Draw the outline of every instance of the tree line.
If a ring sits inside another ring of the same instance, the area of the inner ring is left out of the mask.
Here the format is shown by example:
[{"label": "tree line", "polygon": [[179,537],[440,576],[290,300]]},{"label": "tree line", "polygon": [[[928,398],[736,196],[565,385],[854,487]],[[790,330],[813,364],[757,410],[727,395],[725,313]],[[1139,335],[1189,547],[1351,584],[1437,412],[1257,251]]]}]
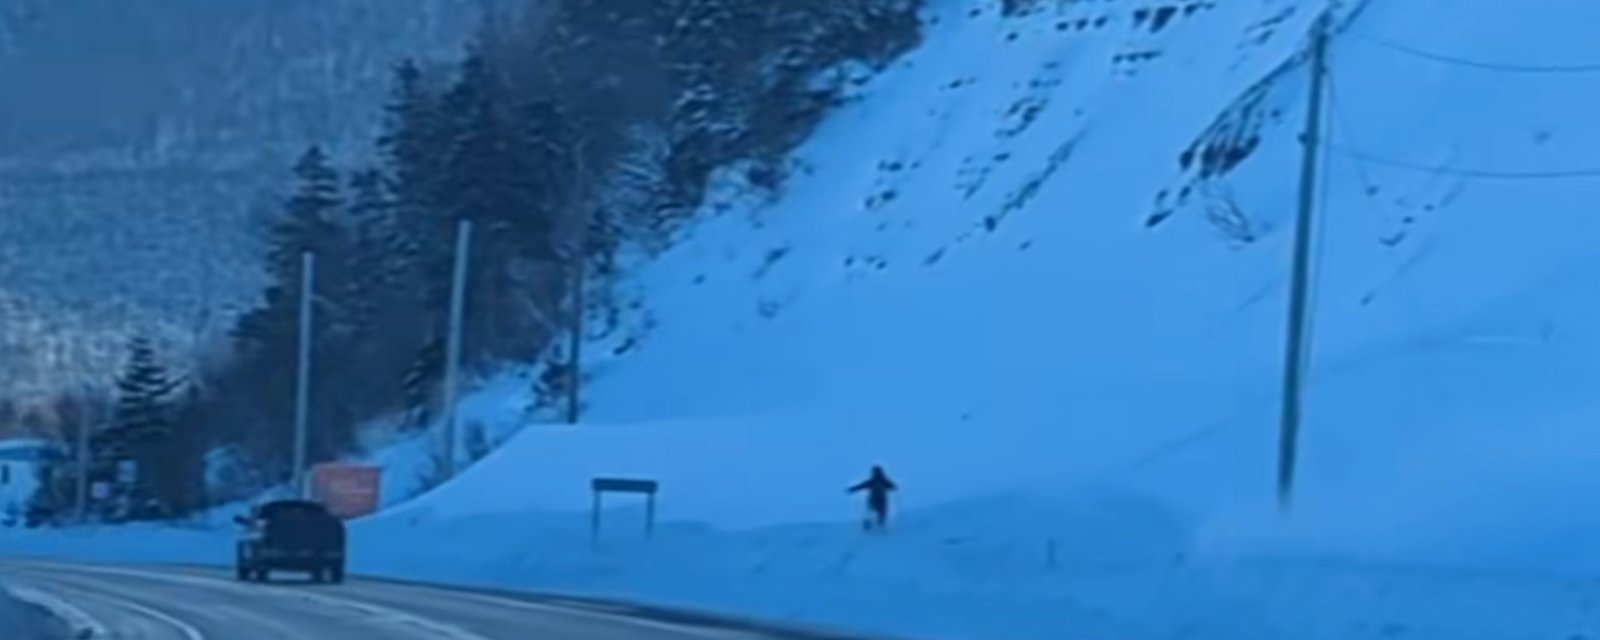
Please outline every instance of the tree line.
[{"label": "tree line", "polygon": [[[701,202],[715,170],[736,167],[751,188],[780,189],[786,155],[871,69],[888,63],[917,43],[920,0],[846,0],[824,3],[757,3],[728,0],[555,0],[488,16],[459,59],[443,66],[420,60],[397,61],[371,156],[338,158],[312,140],[289,169],[288,194],[264,226],[266,286],[257,304],[238,318],[225,343],[178,375],[148,339],[134,339],[116,384],[115,403],[91,440],[92,478],[111,489],[94,502],[110,518],[169,517],[280,484],[290,477],[302,252],[315,254],[311,461],[330,460],[356,447],[364,424],[395,417],[411,428],[427,427],[437,416],[457,223],[465,218],[474,225],[461,352],[468,372],[485,373],[506,365],[539,363],[531,395],[557,403],[582,374],[563,340],[589,315],[616,314],[609,291],[624,247],[664,247]],[[72,479],[58,473],[41,499],[59,503]],[[586,332],[593,337],[611,326],[603,321]]]}]

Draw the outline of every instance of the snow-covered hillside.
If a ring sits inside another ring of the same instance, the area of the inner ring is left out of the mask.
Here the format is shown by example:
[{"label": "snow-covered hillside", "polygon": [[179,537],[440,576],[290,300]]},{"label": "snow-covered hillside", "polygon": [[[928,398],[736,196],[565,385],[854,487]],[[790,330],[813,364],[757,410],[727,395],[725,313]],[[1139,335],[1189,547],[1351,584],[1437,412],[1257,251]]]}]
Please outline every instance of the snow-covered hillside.
[{"label": "snow-covered hillside", "polygon": [[[652,329],[636,349],[596,367],[582,428],[530,431],[482,468],[523,474],[518,481],[497,474],[493,505],[581,507],[583,479],[597,471],[659,476],[673,497],[668,515],[731,525],[854,516],[835,490],[877,460],[902,477],[908,507],[1024,487],[1050,492],[1111,483],[1159,496],[1213,535],[1238,535],[1270,506],[1291,223],[1308,77],[1302,56],[1320,1],[1244,0],[1193,3],[1041,2],[1030,15],[1003,17],[995,3],[949,1],[930,13],[926,46],[874,81],[794,156],[794,176],[778,198],[743,200],[734,184],[712,214],[637,278]],[[1329,53],[1331,144],[1322,178],[1313,362],[1298,523],[1363,548],[1497,561],[1556,553],[1548,542],[1587,524],[1570,491],[1595,478],[1581,446],[1595,371],[1592,219],[1587,212],[1600,184],[1581,175],[1538,181],[1539,173],[1585,168],[1597,133],[1584,74],[1506,72],[1421,57],[1392,45],[1487,61],[1557,66],[1584,62],[1586,3],[1551,0],[1513,10],[1498,2],[1342,3]],[[484,489],[468,478],[422,502],[458,504]],[[1525,515],[1533,491],[1550,513]],[[1470,174],[1535,171],[1515,180]]]},{"label": "snow-covered hillside", "polygon": [[[747,198],[731,183],[709,217],[634,282],[649,312],[642,342],[594,368],[585,425],[529,430],[465,476],[373,523],[421,532],[527,529],[529,540],[486,555],[510,582],[583,588],[940,637],[1053,637],[1098,631],[1116,637],[1579,637],[1599,624],[1584,587],[1542,576],[1600,570],[1591,490],[1600,477],[1594,454],[1600,298],[1593,286],[1599,132],[1587,29],[1600,8],[1580,0],[1519,3],[1451,0],[1339,4],[1329,54],[1328,146],[1320,181],[1312,366],[1298,500],[1289,521],[1273,510],[1277,400],[1302,123],[1310,79],[1304,55],[1320,2],[1279,0],[1193,2],[1040,2],[1030,15],[1002,17],[996,3],[947,0],[930,12],[926,45],[873,82],[794,156],[792,179],[776,199]],[[707,534],[698,553],[669,542],[605,555],[574,569],[541,512],[585,509],[588,479],[599,474],[659,478],[663,518],[756,532]],[[898,479],[908,518],[889,549],[845,542],[860,507],[840,490],[879,461]],[[868,613],[822,595],[889,598]],[[709,561],[746,543],[760,549],[755,560]],[[701,594],[688,585],[732,581],[745,586]]]}]

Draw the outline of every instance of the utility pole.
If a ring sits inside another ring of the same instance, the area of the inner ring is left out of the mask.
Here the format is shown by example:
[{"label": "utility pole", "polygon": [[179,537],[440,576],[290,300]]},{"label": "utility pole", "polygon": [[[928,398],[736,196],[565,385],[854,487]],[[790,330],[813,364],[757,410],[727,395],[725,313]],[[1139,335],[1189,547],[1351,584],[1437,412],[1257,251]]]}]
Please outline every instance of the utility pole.
[{"label": "utility pole", "polygon": [[585,292],[589,237],[592,211],[588,201],[588,174],[585,160],[586,146],[580,144],[575,155],[578,183],[575,200],[578,222],[575,245],[569,257],[569,268],[572,272],[571,329],[569,336],[569,354],[566,407],[568,424],[577,424],[581,413],[582,353],[585,331],[584,325],[586,300]]},{"label": "utility pole", "polygon": [[456,407],[457,385],[461,355],[462,326],[472,224],[469,219],[462,219],[458,226],[449,310],[443,395],[445,464],[448,477],[454,477],[458,472],[457,454],[459,443],[457,411]]},{"label": "utility pole", "polygon": [[295,493],[301,497],[308,497],[310,488],[306,478],[310,382],[313,335],[312,331],[315,266],[315,257],[311,251],[302,251],[302,269],[299,322],[298,366],[296,382],[295,411],[295,433],[293,457],[293,477]]},{"label": "utility pole", "polygon": [[77,474],[75,480],[74,494],[76,512],[75,519],[80,526],[87,523],[88,513],[91,433],[92,424],[99,418],[93,408],[97,405],[92,401],[94,390],[89,384],[83,384],[81,400],[83,404],[78,412],[79,416],[77,439]]},{"label": "utility pole", "polygon": [[1287,513],[1291,506],[1297,459],[1297,443],[1302,417],[1302,395],[1307,354],[1307,317],[1318,156],[1326,69],[1326,45],[1330,14],[1325,11],[1317,20],[1313,29],[1309,61],[1311,82],[1306,120],[1302,136],[1303,152],[1297,220],[1295,229],[1281,411],[1278,476],[1278,496],[1281,511]]},{"label": "utility pole", "polygon": [[581,356],[584,332],[586,254],[580,249],[574,266],[572,316],[571,320],[569,378],[567,388],[568,395],[566,403],[568,424],[577,424],[580,418]]}]

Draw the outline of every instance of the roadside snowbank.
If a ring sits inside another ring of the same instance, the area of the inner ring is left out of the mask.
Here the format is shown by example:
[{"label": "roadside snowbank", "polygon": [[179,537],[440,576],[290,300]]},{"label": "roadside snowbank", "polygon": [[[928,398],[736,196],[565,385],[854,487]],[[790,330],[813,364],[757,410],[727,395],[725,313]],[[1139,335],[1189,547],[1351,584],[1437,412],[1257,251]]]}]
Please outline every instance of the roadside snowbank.
[{"label": "roadside snowbank", "polygon": [[[1054,499],[1015,495],[974,500],[904,515],[890,536],[865,536],[850,523],[800,524],[727,533],[702,525],[665,523],[646,540],[637,504],[608,511],[599,543],[591,544],[586,513],[512,512],[431,521],[398,516],[357,523],[352,530],[352,562],[357,573],[427,581],[491,586],[629,601],[925,640],[1058,640],[1069,636],[1141,640],[1335,639],[1351,640],[1567,639],[1600,635],[1600,584],[1535,575],[1418,568],[1342,561],[1276,558],[1195,550],[1187,521],[1137,498],[1105,494]],[[11,554],[113,562],[226,563],[232,538],[226,529],[132,528],[20,533],[0,537],[0,551]]]}]

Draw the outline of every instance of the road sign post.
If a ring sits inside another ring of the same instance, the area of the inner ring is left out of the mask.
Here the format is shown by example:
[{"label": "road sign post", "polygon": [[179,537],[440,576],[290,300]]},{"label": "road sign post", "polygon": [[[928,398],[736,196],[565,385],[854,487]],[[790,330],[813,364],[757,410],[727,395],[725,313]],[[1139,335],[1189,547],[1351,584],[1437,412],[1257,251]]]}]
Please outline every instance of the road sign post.
[{"label": "road sign post", "polygon": [[591,516],[591,535],[593,543],[598,543],[601,525],[602,496],[606,493],[618,493],[641,494],[646,496],[646,510],[645,533],[648,538],[653,533],[656,509],[656,497],[660,484],[655,480],[599,477],[592,480],[593,502]]}]

